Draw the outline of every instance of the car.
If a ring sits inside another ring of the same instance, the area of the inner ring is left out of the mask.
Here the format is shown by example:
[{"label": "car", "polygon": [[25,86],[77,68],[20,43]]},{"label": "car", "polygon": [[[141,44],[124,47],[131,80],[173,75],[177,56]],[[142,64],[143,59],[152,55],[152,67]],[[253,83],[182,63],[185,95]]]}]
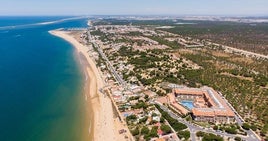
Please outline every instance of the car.
[{"label": "car", "polygon": [[119,129],[119,134],[121,134],[127,132],[125,129],[121,129],[120,131]]}]

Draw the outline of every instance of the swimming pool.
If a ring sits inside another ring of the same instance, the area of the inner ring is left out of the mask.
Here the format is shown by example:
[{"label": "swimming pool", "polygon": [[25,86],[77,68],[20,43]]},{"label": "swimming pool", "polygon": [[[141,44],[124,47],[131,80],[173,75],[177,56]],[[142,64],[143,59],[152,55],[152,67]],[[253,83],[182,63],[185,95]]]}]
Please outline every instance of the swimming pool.
[{"label": "swimming pool", "polygon": [[194,108],[193,101],[184,101],[186,100],[179,102],[184,106],[191,110],[192,109]]}]

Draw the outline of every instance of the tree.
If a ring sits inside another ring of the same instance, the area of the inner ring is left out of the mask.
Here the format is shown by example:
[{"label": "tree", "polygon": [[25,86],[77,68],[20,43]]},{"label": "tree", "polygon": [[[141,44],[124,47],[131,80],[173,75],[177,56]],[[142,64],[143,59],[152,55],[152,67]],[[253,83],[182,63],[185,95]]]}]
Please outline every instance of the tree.
[{"label": "tree", "polygon": [[177,131],[183,130],[187,128],[187,126],[186,125],[181,123],[177,121],[178,122],[176,122],[173,124],[171,124],[173,128]]},{"label": "tree", "polygon": [[149,134],[146,134],[146,136],[145,134],[143,138],[147,141],[149,141],[151,138]]},{"label": "tree", "polygon": [[165,119],[161,116],[160,121],[162,123],[164,123]]},{"label": "tree", "polygon": [[257,126],[256,125],[252,125],[250,128],[254,131],[258,130],[257,129]]},{"label": "tree", "polygon": [[148,127],[144,126],[141,130],[141,134],[143,134],[144,135],[149,133],[150,131]]},{"label": "tree", "polygon": [[196,134],[197,137],[202,137],[206,134],[204,132],[200,131],[199,130]]},{"label": "tree", "polygon": [[148,117],[149,116],[145,116],[145,117],[139,120],[139,123],[145,123],[147,121]]},{"label": "tree", "polygon": [[225,128],[225,131],[228,133],[233,134],[237,134],[236,128]]},{"label": "tree", "polygon": [[183,130],[187,128],[188,127],[184,124],[173,118],[166,112],[161,109],[159,105],[155,105],[155,107],[159,110],[162,115],[174,129],[177,131]]},{"label": "tree", "polygon": [[234,140],[237,141],[241,141],[243,140],[239,137],[235,137]]},{"label": "tree", "polygon": [[148,102],[150,100],[148,95],[145,95],[145,101]]},{"label": "tree", "polygon": [[203,141],[223,141],[223,138],[214,134],[210,133],[206,134],[205,134],[202,140]]},{"label": "tree", "polygon": [[164,125],[162,124],[160,128],[164,133],[164,134],[168,134],[171,133],[171,129],[168,125]]},{"label": "tree", "polygon": [[135,129],[131,131],[132,135],[135,136],[139,134],[139,128],[137,126]]},{"label": "tree", "polygon": [[135,115],[129,115],[131,116],[127,116],[126,119],[127,121],[132,120],[136,120],[137,118],[137,116]]},{"label": "tree", "polygon": [[152,113],[152,117],[158,116],[156,113]]},{"label": "tree", "polygon": [[217,125],[216,124],[213,128],[214,130],[218,130],[219,129]]},{"label": "tree", "polygon": [[149,134],[151,138],[152,137],[157,137],[157,131],[158,127],[156,126],[154,126],[151,130]]},{"label": "tree", "polygon": [[250,129],[250,125],[247,123],[243,123],[242,126],[243,129],[248,130]]},{"label": "tree", "polygon": [[183,139],[188,140],[190,137],[190,131],[186,130],[187,131],[178,131],[178,133],[177,134],[180,139],[185,138]]}]

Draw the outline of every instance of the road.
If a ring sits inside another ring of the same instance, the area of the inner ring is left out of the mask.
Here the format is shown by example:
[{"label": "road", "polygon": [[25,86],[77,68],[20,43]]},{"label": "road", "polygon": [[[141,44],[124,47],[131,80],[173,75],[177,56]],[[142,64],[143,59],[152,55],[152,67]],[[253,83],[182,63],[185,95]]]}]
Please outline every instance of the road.
[{"label": "road", "polygon": [[220,44],[207,41],[206,42],[207,44],[211,44],[216,46],[220,46],[226,50],[228,50],[242,54],[242,55],[251,56],[258,58],[268,59],[268,55],[265,55],[252,52],[240,49],[239,49],[232,47]]},{"label": "road", "polygon": [[90,32],[88,32],[88,36],[89,38],[87,39],[91,40],[89,41],[93,43],[94,47],[96,47],[99,53],[106,63],[108,65],[106,65],[116,80],[117,82],[125,88],[127,87],[125,86],[127,86],[125,81],[123,79],[116,71],[111,63],[103,51],[101,47],[99,47],[99,46],[95,41],[93,37],[91,36]]},{"label": "road", "polygon": [[[220,95],[225,101],[226,104],[227,102],[227,104],[232,110],[235,114],[235,118],[239,126],[243,126],[242,125],[245,121],[243,119],[239,114],[234,108],[228,101],[229,100],[226,100],[224,96],[223,96],[221,92],[218,92]],[[254,131],[250,130],[243,130],[248,133],[246,134],[252,138],[252,139],[257,140],[261,140],[256,134]]]},{"label": "road", "polygon": [[[202,127],[189,122],[176,115],[176,114],[169,110],[168,108],[161,105],[159,105],[164,111],[168,112],[171,117],[178,120],[180,122],[186,124],[189,129],[191,133],[191,139],[192,141],[196,141],[195,134],[197,131],[201,131],[209,133],[211,133],[222,136],[230,137],[234,137],[237,135],[230,134],[223,132],[219,132],[211,129],[205,128]],[[89,31],[88,34],[89,39],[97,49],[99,53],[106,63],[108,68],[118,83],[122,86],[127,89],[127,87],[126,83],[123,79],[117,72],[103,51],[101,47],[96,43],[94,39],[91,35]],[[240,136],[243,140],[250,141],[258,141],[259,139],[255,133],[251,130],[249,130],[244,132],[247,132],[247,136]],[[226,99],[221,95],[232,110],[235,112],[237,121],[240,126],[242,125],[244,121],[241,117]]]},{"label": "road", "polygon": [[[205,132],[207,133],[211,133],[222,136],[229,137],[235,137],[239,135],[237,135],[231,134],[219,131],[216,131],[212,129],[202,127],[195,124],[189,122],[182,118],[178,116],[166,107],[162,105],[157,103],[161,108],[162,109],[168,113],[172,118],[176,119],[180,122],[186,125],[189,129],[191,133],[191,140],[193,141],[197,141],[195,133],[199,131]],[[247,130],[249,131],[245,131],[249,134],[246,136],[239,136],[242,140],[249,141],[259,141],[259,140],[251,130]]]}]

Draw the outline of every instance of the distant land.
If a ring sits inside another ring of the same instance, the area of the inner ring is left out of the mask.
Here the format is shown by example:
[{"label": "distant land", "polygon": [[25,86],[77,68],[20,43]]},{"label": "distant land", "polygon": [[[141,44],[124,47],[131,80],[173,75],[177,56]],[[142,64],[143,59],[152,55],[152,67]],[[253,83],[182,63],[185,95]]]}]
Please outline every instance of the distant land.
[{"label": "distant land", "polygon": [[121,19],[130,20],[156,20],[175,19],[188,20],[207,21],[226,21],[233,22],[250,23],[267,23],[268,21],[268,16],[204,16],[194,16],[196,15],[190,16],[186,16],[180,15],[182,16],[170,15],[94,15],[94,17],[107,18]]}]

